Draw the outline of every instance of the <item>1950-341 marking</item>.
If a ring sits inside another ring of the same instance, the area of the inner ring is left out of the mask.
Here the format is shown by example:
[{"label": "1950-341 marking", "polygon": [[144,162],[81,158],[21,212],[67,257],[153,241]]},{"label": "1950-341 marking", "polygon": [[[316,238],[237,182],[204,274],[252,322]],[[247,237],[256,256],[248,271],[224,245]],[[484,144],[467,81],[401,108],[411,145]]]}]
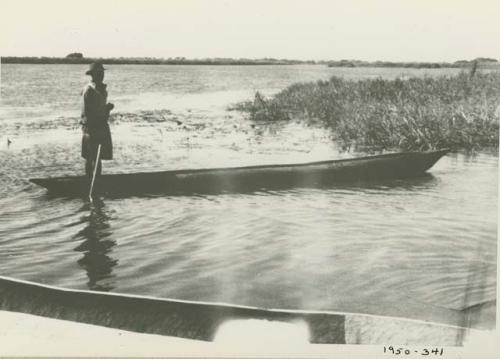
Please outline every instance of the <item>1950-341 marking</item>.
[{"label": "1950-341 marking", "polygon": [[433,348],[428,348],[414,349],[402,347],[384,346],[383,348],[383,352],[388,354],[395,355],[400,355],[407,356],[411,355],[432,356],[442,356],[444,352],[444,348],[435,347]]}]

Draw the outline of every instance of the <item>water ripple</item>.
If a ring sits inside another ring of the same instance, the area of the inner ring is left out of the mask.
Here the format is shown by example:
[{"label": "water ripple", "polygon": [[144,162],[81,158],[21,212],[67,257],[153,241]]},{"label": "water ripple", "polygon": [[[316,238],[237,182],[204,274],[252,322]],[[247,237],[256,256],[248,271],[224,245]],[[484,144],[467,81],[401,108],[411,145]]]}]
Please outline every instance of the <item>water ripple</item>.
[{"label": "water ripple", "polygon": [[[10,119],[0,124],[13,141],[11,147],[0,147],[0,272],[4,275],[61,286],[208,301],[219,301],[267,307],[340,310],[419,317],[422,313],[454,311],[496,298],[496,258],[498,179],[498,156],[489,152],[475,155],[451,154],[440,160],[428,175],[412,179],[286,190],[263,190],[251,193],[189,196],[146,196],[104,200],[89,206],[80,199],[71,200],[51,197],[38,187],[27,182],[28,178],[78,174],[84,170],[79,151],[81,130],[60,123],[73,119],[68,114],[50,128],[37,128],[38,118],[31,117],[18,129]],[[116,153],[115,160],[104,164],[104,172],[158,171],[163,169],[198,168],[309,161],[331,158],[340,154],[326,133],[294,123],[271,130],[252,125],[234,112],[228,114],[218,101],[224,93],[189,98],[176,108],[164,109],[165,98],[160,94],[147,94],[137,103],[121,91],[121,105],[130,107],[112,124]],[[169,119],[162,121],[133,107],[147,99],[163,104],[154,108]],[[214,99],[213,108],[202,99]]]}]

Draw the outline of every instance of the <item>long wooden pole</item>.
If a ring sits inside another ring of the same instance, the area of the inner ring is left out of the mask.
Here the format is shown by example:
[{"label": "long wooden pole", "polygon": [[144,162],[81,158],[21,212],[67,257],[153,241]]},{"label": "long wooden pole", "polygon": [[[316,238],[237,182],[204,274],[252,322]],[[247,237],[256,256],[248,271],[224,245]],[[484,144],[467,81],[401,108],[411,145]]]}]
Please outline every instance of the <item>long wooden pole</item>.
[{"label": "long wooden pole", "polygon": [[101,144],[98,145],[98,146],[96,159],[94,168],[93,175],[90,188],[89,195],[89,200],[92,201],[92,197],[93,189],[95,181],[96,175],[100,157]]}]

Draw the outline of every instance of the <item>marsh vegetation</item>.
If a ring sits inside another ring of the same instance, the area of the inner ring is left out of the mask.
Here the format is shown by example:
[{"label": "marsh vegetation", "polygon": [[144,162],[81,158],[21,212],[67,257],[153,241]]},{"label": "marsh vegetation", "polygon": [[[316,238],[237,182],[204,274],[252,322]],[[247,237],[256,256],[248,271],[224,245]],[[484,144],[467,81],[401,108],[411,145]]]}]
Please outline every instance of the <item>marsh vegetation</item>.
[{"label": "marsh vegetation", "polygon": [[332,136],[344,149],[379,150],[428,150],[440,148],[461,149],[469,150],[487,147],[498,147],[500,104],[500,72],[480,73],[467,73],[463,72],[455,76],[426,77],[422,78],[373,79],[349,80],[333,76],[330,80],[295,84],[288,87],[270,98],[265,98],[257,92],[254,100],[238,104],[237,109],[247,112],[251,120],[261,122],[269,122],[299,120],[326,127],[331,130]]}]

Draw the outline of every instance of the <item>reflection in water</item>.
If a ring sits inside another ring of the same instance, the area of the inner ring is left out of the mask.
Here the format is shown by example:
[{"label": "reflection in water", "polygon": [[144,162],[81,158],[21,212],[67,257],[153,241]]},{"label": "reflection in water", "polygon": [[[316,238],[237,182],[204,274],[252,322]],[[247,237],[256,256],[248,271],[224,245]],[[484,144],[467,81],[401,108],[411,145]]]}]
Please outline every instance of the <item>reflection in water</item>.
[{"label": "reflection in water", "polygon": [[380,179],[370,179],[347,182],[331,183],[313,183],[306,186],[299,187],[295,187],[291,190],[275,191],[263,191],[270,194],[282,192],[285,193],[295,193],[299,190],[315,189],[344,194],[349,193],[353,195],[362,195],[368,193],[374,193],[392,195],[402,195],[416,193],[423,191],[433,190],[439,182],[435,176],[429,173],[423,173],[416,176],[408,178]]},{"label": "reflection in water", "polygon": [[[432,176],[367,184],[353,183],[316,188],[266,189],[255,192],[218,195],[169,196],[158,195],[112,199],[92,210],[80,201],[52,197],[25,179],[79,174],[81,167],[75,165],[75,151],[81,138],[70,127],[74,110],[74,84],[81,80],[80,70],[72,65],[46,65],[41,73],[36,65],[2,66],[2,90],[2,110],[7,111],[0,124],[0,272],[4,275],[80,289],[83,276],[91,289],[192,300],[215,301],[265,307],[317,310],[323,309],[439,320],[450,311],[478,312],[476,305],[495,309],[494,302],[497,288],[498,150],[477,154],[449,153],[431,169]],[[113,133],[122,140],[119,156],[105,167],[107,173],[116,173],[317,161],[343,156],[324,130],[295,123],[270,127],[248,121],[236,111],[226,112],[227,105],[250,98],[254,87],[267,94],[296,82],[327,79],[333,74],[350,77],[399,77],[401,69],[339,69],[320,67],[181,67],[122,66],[113,69],[113,98],[123,114],[115,119]],[[422,70],[412,70],[412,76],[424,76]],[[61,119],[53,119],[53,112],[61,113]],[[111,208],[120,208],[119,216],[114,215]],[[7,149],[7,134],[13,142]],[[431,72],[442,74],[442,68]],[[56,78],[59,86],[51,86]]]},{"label": "reflection in water", "polygon": [[167,196],[155,195],[110,199],[91,208],[79,199],[54,198],[35,187],[10,187],[10,196],[0,197],[0,243],[0,271],[8,275],[55,285],[80,288],[84,282],[92,289],[187,300],[197,300],[276,308],[357,312],[460,324],[466,327],[487,327],[486,317],[495,325],[497,242],[498,157],[480,155],[474,158],[450,154],[439,161],[429,174],[414,178],[326,185],[309,188],[272,189],[216,195]]},{"label": "reflection in water", "polygon": [[87,284],[90,290],[105,291],[109,291],[114,289],[112,269],[119,261],[110,257],[111,250],[117,243],[113,240],[108,238],[112,233],[108,222],[110,217],[105,208],[104,203],[100,200],[96,200],[94,203],[85,205],[82,210],[90,210],[90,215],[82,217],[82,222],[88,222],[87,226],[77,233],[74,238],[84,240],[74,250],[83,253],[83,257],[77,263],[86,270],[89,280]]}]

